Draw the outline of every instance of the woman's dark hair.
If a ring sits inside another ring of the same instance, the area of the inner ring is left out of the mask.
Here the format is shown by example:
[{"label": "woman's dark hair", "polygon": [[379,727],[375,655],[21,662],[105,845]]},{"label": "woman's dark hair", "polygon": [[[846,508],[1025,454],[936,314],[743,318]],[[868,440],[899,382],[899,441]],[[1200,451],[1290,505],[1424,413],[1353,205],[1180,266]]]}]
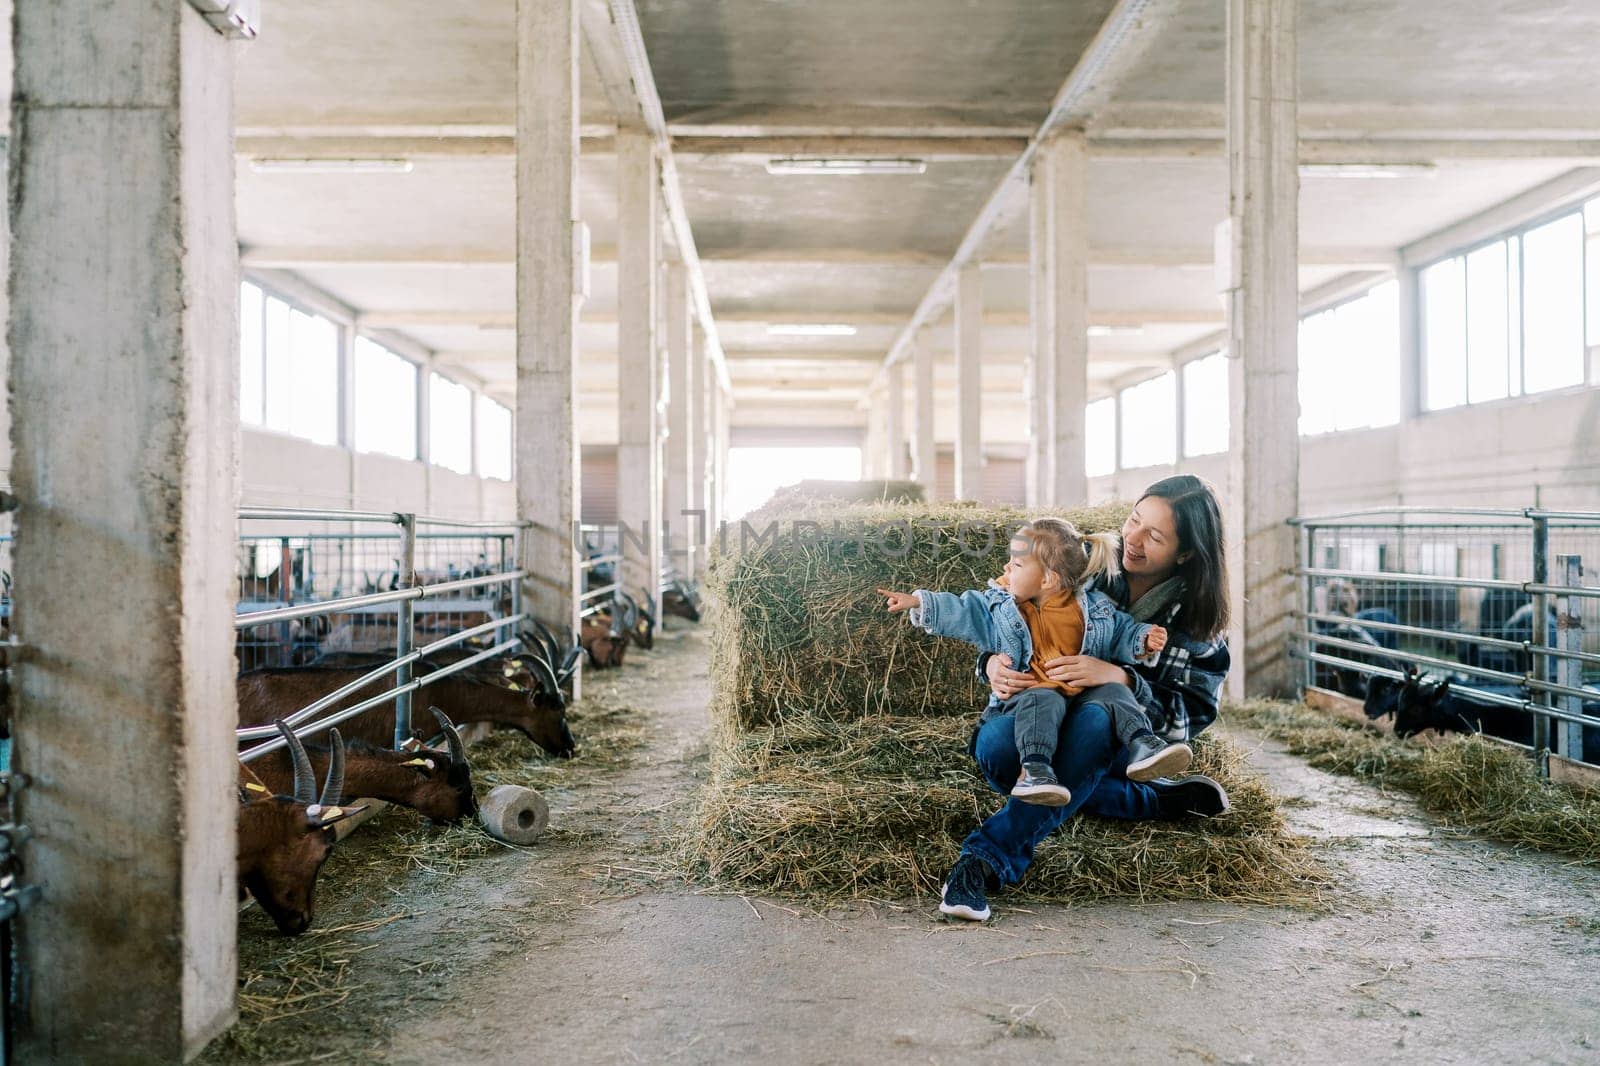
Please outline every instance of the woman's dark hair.
[{"label": "woman's dark hair", "polygon": [[1213,487],[1204,479],[1191,475],[1178,475],[1163,479],[1149,486],[1140,498],[1157,497],[1167,502],[1173,513],[1180,554],[1188,552],[1190,557],[1178,566],[1178,574],[1185,580],[1181,625],[1196,637],[1212,641],[1229,626],[1228,587],[1222,517]]}]

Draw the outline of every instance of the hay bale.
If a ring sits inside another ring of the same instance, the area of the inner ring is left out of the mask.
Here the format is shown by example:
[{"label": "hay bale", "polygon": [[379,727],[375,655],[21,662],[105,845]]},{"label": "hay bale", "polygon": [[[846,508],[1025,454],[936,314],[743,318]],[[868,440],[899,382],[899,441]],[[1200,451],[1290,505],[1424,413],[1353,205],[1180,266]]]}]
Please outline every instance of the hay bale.
[{"label": "hay bale", "polygon": [[[916,632],[901,616],[889,616],[874,590],[880,586],[908,590],[919,587],[957,592],[982,587],[1001,572],[1007,558],[1010,532],[1040,512],[959,504],[864,504],[807,499],[764,509],[727,532],[712,561],[707,584],[711,602],[715,718],[735,733],[807,716],[837,721],[876,715],[970,715],[986,698],[974,674],[975,652],[968,644]],[[1087,533],[1119,529],[1129,509],[1124,503],[1049,513],[1067,518]]]},{"label": "hay bale", "polygon": [[[894,898],[937,892],[967,833],[1004,801],[982,782],[965,750],[969,721],[911,717],[838,722],[798,719],[747,734],[719,752],[688,841],[689,858],[709,877],[747,891],[790,893],[819,899]],[[1234,810],[1227,818],[1201,823],[1133,823],[1073,818],[1043,846],[1021,889],[1028,896],[1062,902],[1101,898],[1198,899],[1283,903],[1311,899],[1322,876],[1301,839],[1288,834],[1272,794],[1245,768],[1245,754],[1224,739],[1203,738],[1196,743],[1197,770],[1215,777],[1228,789]]]},{"label": "hay bale", "polygon": [[821,501],[854,502],[920,503],[924,500],[924,489],[920,482],[905,480],[869,480],[849,481],[818,479],[805,479],[793,485],[780,488],[761,507],[757,513],[777,512]]}]

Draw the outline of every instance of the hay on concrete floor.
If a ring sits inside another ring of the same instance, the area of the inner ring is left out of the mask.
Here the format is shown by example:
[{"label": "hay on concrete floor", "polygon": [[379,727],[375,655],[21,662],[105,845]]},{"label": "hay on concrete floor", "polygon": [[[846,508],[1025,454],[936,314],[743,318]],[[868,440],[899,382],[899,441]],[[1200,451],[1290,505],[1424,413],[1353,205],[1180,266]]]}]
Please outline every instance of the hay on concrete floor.
[{"label": "hay on concrete floor", "polygon": [[1531,760],[1522,752],[1477,736],[1453,736],[1434,744],[1402,740],[1304,705],[1277,701],[1255,700],[1226,705],[1223,714],[1226,721],[1257,729],[1285,743],[1292,753],[1306,757],[1311,765],[1416,794],[1422,807],[1445,824],[1506,843],[1572,856],[1587,863],[1600,863],[1600,792],[1540,779]]},{"label": "hay on concrete floor", "polygon": [[[744,527],[728,530],[713,559],[707,585],[712,598],[714,713],[720,728],[736,732],[805,716],[841,720],[877,715],[968,715],[984,701],[984,690],[974,675],[975,651],[967,644],[915,631],[901,615],[888,615],[875,589],[880,586],[909,591],[917,587],[956,592],[979,588],[1000,574],[1007,559],[1010,531],[1041,512],[987,508],[964,504],[871,504],[803,500],[768,508],[746,519]],[[1057,513],[1088,533],[1118,529],[1129,509],[1124,503]]]},{"label": "hay on concrete floor", "polygon": [[[947,718],[899,717],[836,723],[811,718],[749,733],[719,752],[688,842],[689,855],[710,878],[743,890],[794,894],[819,899],[892,898],[937,892],[967,833],[1004,801],[983,784],[965,750],[970,722]],[[1308,901],[1322,878],[1302,839],[1288,833],[1271,793],[1246,769],[1244,754],[1222,738],[1197,741],[1197,770],[1217,778],[1228,789],[1234,809],[1226,819],[1162,824],[1074,818],[1047,842],[1020,889],[1027,896],[1061,902],[1106,898],[1231,900],[1276,903]]]}]

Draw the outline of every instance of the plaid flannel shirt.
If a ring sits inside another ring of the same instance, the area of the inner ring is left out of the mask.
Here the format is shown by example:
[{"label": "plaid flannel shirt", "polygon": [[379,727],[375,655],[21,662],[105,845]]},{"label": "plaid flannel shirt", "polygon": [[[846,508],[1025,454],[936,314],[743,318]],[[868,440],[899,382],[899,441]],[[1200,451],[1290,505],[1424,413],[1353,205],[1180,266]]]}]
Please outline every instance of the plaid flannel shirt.
[{"label": "plaid flannel shirt", "polygon": [[[1188,741],[1216,720],[1221,688],[1231,662],[1226,638],[1208,641],[1194,639],[1183,630],[1178,620],[1182,602],[1176,602],[1149,621],[1168,630],[1168,643],[1154,665],[1122,664],[1132,679],[1134,695],[1149,715],[1153,731],[1171,742]],[[1104,592],[1121,610],[1128,610],[1128,588],[1120,574],[1110,580],[1099,578],[1090,586]],[[980,656],[977,673],[985,684],[989,683],[986,671],[988,653]]]}]

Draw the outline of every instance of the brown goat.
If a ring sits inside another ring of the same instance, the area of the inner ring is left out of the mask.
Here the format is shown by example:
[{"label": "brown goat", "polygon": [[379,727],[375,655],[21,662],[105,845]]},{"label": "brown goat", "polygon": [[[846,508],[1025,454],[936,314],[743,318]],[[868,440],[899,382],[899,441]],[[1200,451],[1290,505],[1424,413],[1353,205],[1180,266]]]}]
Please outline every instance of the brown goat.
[{"label": "brown goat", "polygon": [[624,660],[629,636],[614,626],[611,615],[600,613],[583,620],[580,636],[580,644],[588,655],[592,665],[598,669],[603,669],[621,666]]},{"label": "brown goat", "polygon": [[[427,687],[423,698],[441,708],[456,724],[486,722],[519,730],[552,755],[570,756],[576,747],[566,721],[564,697],[553,699],[538,689],[511,688],[497,673],[469,669],[443,678]],[[259,669],[240,675],[236,681],[240,726],[259,726],[282,718],[370,672],[371,667],[305,667]],[[349,735],[379,747],[393,744],[395,715],[393,702],[386,702],[340,724]],[[391,678],[381,678],[327,708],[329,713],[357,704],[393,686]],[[433,668],[418,663],[419,674]]]},{"label": "brown goat", "polygon": [[264,786],[254,774],[241,766],[241,804],[238,814],[238,841],[236,871],[241,889],[249,892],[285,935],[298,935],[310,926],[314,913],[314,894],[317,877],[337,841],[334,825],[365,808],[341,808],[336,802],[343,785],[343,747],[336,729],[330,732],[334,748],[320,802],[315,795],[311,765],[298,739],[280,720],[277,724],[288,743],[293,763],[294,796],[272,795],[257,791]]}]

